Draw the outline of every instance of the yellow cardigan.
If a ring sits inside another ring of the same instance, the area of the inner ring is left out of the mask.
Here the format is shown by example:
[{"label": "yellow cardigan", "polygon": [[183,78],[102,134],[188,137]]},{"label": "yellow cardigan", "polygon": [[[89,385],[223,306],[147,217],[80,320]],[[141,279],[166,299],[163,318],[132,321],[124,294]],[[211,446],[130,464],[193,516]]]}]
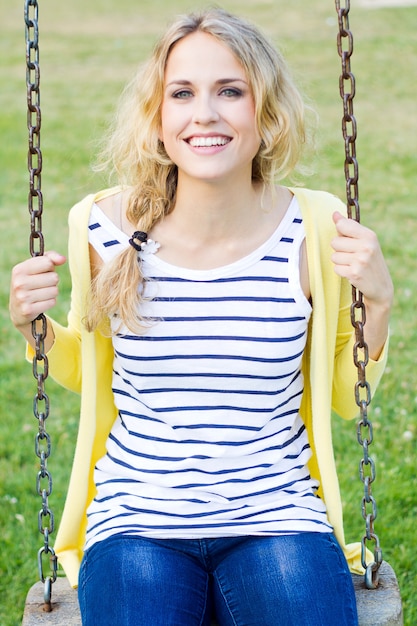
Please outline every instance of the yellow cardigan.
[{"label": "yellow cardigan", "polygon": [[[303,189],[291,189],[298,200],[304,220],[313,308],[303,363],[305,386],[300,412],[308,430],[313,455],[310,464],[310,473],[320,482],[320,495],[325,501],[329,520],[348,560],[351,571],[361,572],[360,544],[345,545],[343,529],[342,508],[331,439],[331,409],[347,420],[354,417],[359,413],[354,398],[354,385],[357,380],[357,372],[352,360],[353,336],[350,318],[351,286],[335,274],[330,258],[331,250],[330,241],[336,235],[331,215],[335,210],[344,211],[343,203],[328,193]],[[86,525],[86,510],[95,493],[93,470],[97,461],[105,452],[106,441],[116,415],[112,392],[112,372],[113,352],[111,339],[97,332],[89,333],[82,324],[86,299],[90,284],[90,270],[88,240],[88,221],[92,203],[117,192],[121,188],[112,188],[86,197],[72,208],[69,217],[69,261],[72,280],[71,306],[68,316],[68,325],[64,327],[52,320],[56,340],[48,355],[51,376],[64,387],[81,394],[81,409],[78,435],[70,482],[63,514],[55,544],[55,550],[71,584],[77,586],[79,568],[83,553]],[[369,362],[367,373],[372,389],[376,388],[385,366],[387,349],[377,362]]]}]

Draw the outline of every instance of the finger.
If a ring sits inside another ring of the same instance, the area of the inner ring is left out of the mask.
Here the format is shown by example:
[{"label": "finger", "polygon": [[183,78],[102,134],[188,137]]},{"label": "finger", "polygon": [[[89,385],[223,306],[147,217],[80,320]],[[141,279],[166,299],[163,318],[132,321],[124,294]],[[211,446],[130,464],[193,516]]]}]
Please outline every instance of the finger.
[{"label": "finger", "polygon": [[27,265],[29,273],[35,274],[39,274],[45,272],[49,272],[54,271],[55,267],[63,265],[66,261],[66,257],[55,251],[48,251],[43,255],[34,257],[22,263]]},{"label": "finger", "polygon": [[18,298],[15,306],[12,307],[13,312],[16,319],[21,319],[23,323],[37,318],[39,314],[44,313],[53,307],[56,303],[58,293],[57,289],[48,289],[46,290],[38,290],[35,292],[28,293],[25,299]]},{"label": "finger", "polygon": [[361,234],[369,230],[361,224],[355,220],[347,217],[336,211],[333,215],[333,220],[335,224],[338,234],[343,236],[356,238],[361,236]]},{"label": "finger", "polygon": [[63,265],[66,261],[66,257],[63,255],[55,251],[49,251],[45,252],[44,257],[45,257],[51,261],[54,265],[55,266],[59,266]]},{"label": "finger", "polygon": [[32,257],[20,263],[13,268],[12,273],[15,276],[24,276],[22,275],[32,276],[53,271],[54,271],[55,267],[63,264],[66,260],[65,256],[53,251],[51,251],[44,254],[44,255]]},{"label": "finger", "polygon": [[17,288],[11,291],[9,303],[9,308],[10,316],[14,324],[18,327],[26,324],[36,318],[40,313],[44,313],[55,305],[58,294],[58,288],[56,284],[42,289],[31,289]]},{"label": "finger", "polygon": [[12,273],[12,281],[11,285],[13,290],[17,292],[28,292],[52,286],[57,285],[59,280],[59,276],[55,270],[55,266],[49,262],[45,264],[44,262],[29,263],[25,263],[15,267]]},{"label": "finger", "polygon": [[354,253],[358,250],[358,241],[360,240],[351,237],[343,236],[339,236],[334,238],[331,242],[332,247],[335,252]]}]

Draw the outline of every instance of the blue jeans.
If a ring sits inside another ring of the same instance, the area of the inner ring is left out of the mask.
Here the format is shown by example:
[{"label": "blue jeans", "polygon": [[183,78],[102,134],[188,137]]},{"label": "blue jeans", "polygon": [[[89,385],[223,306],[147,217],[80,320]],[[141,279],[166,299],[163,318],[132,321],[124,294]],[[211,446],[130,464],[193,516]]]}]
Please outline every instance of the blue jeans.
[{"label": "blue jeans", "polygon": [[79,582],[79,601],[84,626],[209,626],[214,612],[219,626],[346,626],[358,626],[354,590],[344,555],[333,535],[328,533],[302,533],[293,535],[268,537],[241,537],[195,540],[178,539],[174,540],[154,539],[119,535],[95,544],[85,554],[81,568]]}]

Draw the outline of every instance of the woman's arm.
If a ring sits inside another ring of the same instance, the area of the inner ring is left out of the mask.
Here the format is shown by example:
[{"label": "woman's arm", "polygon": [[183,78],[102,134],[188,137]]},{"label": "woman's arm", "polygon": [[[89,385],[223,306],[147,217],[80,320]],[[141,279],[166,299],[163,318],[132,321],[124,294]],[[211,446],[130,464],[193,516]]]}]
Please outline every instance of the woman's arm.
[{"label": "woman's arm", "polygon": [[372,231],[354,221],[343,217],[339,212],[335,212],[333,217],[337,230],[337,235],[332,241],[333,252],[332,259],[336,274],[343,277],[341,288],[335,361],[333,383],[333,409],[345,419],[355,418],[359,411],[354,395],[354,388],[358,378],[358,373],[353,361],[355,335],[351,322],[352,284],[363,293],[366,310],[366,322],[364,326],[364,337],[369,349],[369,361],[366,371],[367,379],[373,393],[376,388],[385,368],[387,352],[388,325],[393,296],[393,285],[376,236]]}]

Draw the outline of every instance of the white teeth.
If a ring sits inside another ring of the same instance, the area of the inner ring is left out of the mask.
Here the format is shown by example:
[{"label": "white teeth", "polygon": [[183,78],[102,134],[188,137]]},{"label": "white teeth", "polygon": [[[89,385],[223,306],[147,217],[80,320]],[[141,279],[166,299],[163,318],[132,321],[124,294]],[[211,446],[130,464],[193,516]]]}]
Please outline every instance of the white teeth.
[{"label": "white teeth", "polygon": [[193,147],[204,147],[221,146],[226,144],[230,141],[227,137],[193,137],[189,139],[189,144]]}]

